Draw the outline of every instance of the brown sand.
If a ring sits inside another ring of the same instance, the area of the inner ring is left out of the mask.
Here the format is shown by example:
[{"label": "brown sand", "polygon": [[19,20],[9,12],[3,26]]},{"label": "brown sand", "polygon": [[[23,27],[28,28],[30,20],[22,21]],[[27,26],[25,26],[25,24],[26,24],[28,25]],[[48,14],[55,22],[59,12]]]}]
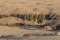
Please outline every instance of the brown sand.
[{"label": "brown sand", "polygon": [[[21,37],[19,36],[23,36],[23,34],[27,34],[30,33],[28,34],[35,33],[52,33],[54,32],[49,32],[38,30],[29,30],[23,29],[16,27],[12,27],[4,26],[0,26],[0,36],[5,35],[5,36],[8,35],[15,35]],[[60,36],[32,36],[25,38],[24,37],[21,39],[26,40],[60,40]],[[6,39],[1,39],[4,40]],[[16,39],[15,38],[15,40],[16,40]]]}]

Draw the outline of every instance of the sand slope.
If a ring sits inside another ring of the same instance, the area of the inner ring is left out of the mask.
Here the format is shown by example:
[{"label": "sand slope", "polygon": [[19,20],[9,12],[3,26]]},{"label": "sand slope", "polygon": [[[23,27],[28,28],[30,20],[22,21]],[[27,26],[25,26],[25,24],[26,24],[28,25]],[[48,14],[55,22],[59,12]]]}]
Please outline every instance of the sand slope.
[{"label": "sand slope", "polygon": [[[0,0],[0,14],[5,14],[18,13],[34,13],[32,14],[37,13],[45,13],[43,14],[47,13],[50,8],[54,9],[54,13],[55,11],[58,15],[60,12],[60,7],[59,3],[60,5],[60,0],[56,1],[58,0]],[[37,9],[36,10],[36,8],[37,8]]]}]

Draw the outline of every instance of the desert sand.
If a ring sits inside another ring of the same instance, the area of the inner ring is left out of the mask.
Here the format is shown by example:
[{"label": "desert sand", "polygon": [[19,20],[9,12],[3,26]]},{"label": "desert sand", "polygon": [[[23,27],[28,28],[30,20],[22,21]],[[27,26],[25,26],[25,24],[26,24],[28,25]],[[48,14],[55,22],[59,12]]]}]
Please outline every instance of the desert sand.
[{"label": "desert sand", "polygon": [[[60,5],[60,0],[0,0],[0,14],[4,14],[8,15],[13,14],[42,14],[40,13],[45,14],[47,14],[50,9],[53,9],[53,12],[59,15],[60,15],[60,7],[59,3]],[[60,36],[59,36],[54,35],[54,33],[55,35],[56,31],[48,31],[42,30],[44,31],[40,30],[37,29],[35,30],[21,29],[20,27],[16,26],[10,27],[12,26],[6,26],[7,24],[12,24],[22,22],[22,20],[18,18],[12,17],[5,18],[7,17],[3,18],[1,18],[0,21],[0,40],[60,40]],[[44,34],[42,33],[47,34],[53,34],[53,35],[55,36],[50,35],[52,36],[37,36],[39,35],[35,36],[37,35],[34,36],[30,34],[36,34],[34,33],[39,33]],[[30,36],[26,37],[27,36],[25,35],[25,37],[22,35],[27,34],[31,35]],[[11,36],[11,37],[7,35],[14,35],[13,37]],[[3,24],[3,25],[2,26],[2,24]],[[7,37],[6,38],[6,36],[7,36]],[[17,37],[14,37],[15,36]],[[4,25],[5,25],[5,26],[4,26]]]},{"label": "desert sand", "polygon": [[[26,29],[22,29],[18,27],[8,27],[8,26],[0,26],[0,40],[60,40],[60,36],[57,36],[56,35],[54,36],[52,35],[52,36],[40,36],[38,34],[34,36],[33,35],[30,35],[30,36],[23,36],[24,34],[35,34],[35,33],[40,33],[41,34],[45,33],[45,34],[54,34],[55,32],[51,32],[51,31],[42,31],[42,30],[26,30]],[[7,35],[14,35],[14,36],[11,36],[11,37]],[[2,35],[3,37],[1,37]],[[5,36],[5,37],[4,37]],[[15,37],[16,36],[16,37]]]},{"label": "desert sand", "polygon": [[29,13],[34,13],[32,14],[38,13],[36,14],[41,13],[45,14],[50,10],[48,9],[53,9],[55,13],[59,14],[60,12],[60,4],[59,6],[60,0],[56,1],[58,0],[0,0],[0,14],[8,14],[15,13],[13,14],[17,13],[21,13],[19,14],[24,13],[24,14]]}]

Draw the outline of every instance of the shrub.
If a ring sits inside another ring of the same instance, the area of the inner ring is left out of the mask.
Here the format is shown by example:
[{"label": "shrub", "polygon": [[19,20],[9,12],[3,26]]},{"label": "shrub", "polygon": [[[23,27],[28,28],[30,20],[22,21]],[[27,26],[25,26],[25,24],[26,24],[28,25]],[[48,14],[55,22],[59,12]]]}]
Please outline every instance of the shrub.
[{"label": "shrub", "polygon": [[6,15],[0,15],[0,18],[8,17]]},{"label": "shrub", "polygon": [[37,19],[38,24],[39,23],[42,23],[44,21],[42,20],[44,19],[41,18]]}]

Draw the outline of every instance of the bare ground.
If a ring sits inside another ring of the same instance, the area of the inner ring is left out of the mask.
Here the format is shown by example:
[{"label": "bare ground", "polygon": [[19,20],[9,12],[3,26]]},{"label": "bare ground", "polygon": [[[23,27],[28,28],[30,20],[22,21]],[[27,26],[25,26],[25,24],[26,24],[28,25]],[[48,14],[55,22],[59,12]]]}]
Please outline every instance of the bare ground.
[{"label": "bare ground", "polygon": [[[26,29],[22,29],[18,27],[8,27],[8,26],[0,26],[0,40],[60,40],[60,36],[56,36],[56,35],[53,36],[53,35],[50,36],[47,35],[46,34],[54,34],[55,32],[54,31],[52,32],[52,31],[45,31],[44,30],[42,31],[42,30],[26,30]],[[45,34],[45,36],[44,35],[43,36],[39,36],[40,34]],[[8,35],[15,35],[15,36],[8,36]],[[24,34],[27,34],[27,35],[23,36]],[[32,36],[31,34],[33,34]],[[30,34],[28,35],[28,34]],[[34,35],[35,34],[35,35]],[[30,36],[29,35],[30,35]]]}]

